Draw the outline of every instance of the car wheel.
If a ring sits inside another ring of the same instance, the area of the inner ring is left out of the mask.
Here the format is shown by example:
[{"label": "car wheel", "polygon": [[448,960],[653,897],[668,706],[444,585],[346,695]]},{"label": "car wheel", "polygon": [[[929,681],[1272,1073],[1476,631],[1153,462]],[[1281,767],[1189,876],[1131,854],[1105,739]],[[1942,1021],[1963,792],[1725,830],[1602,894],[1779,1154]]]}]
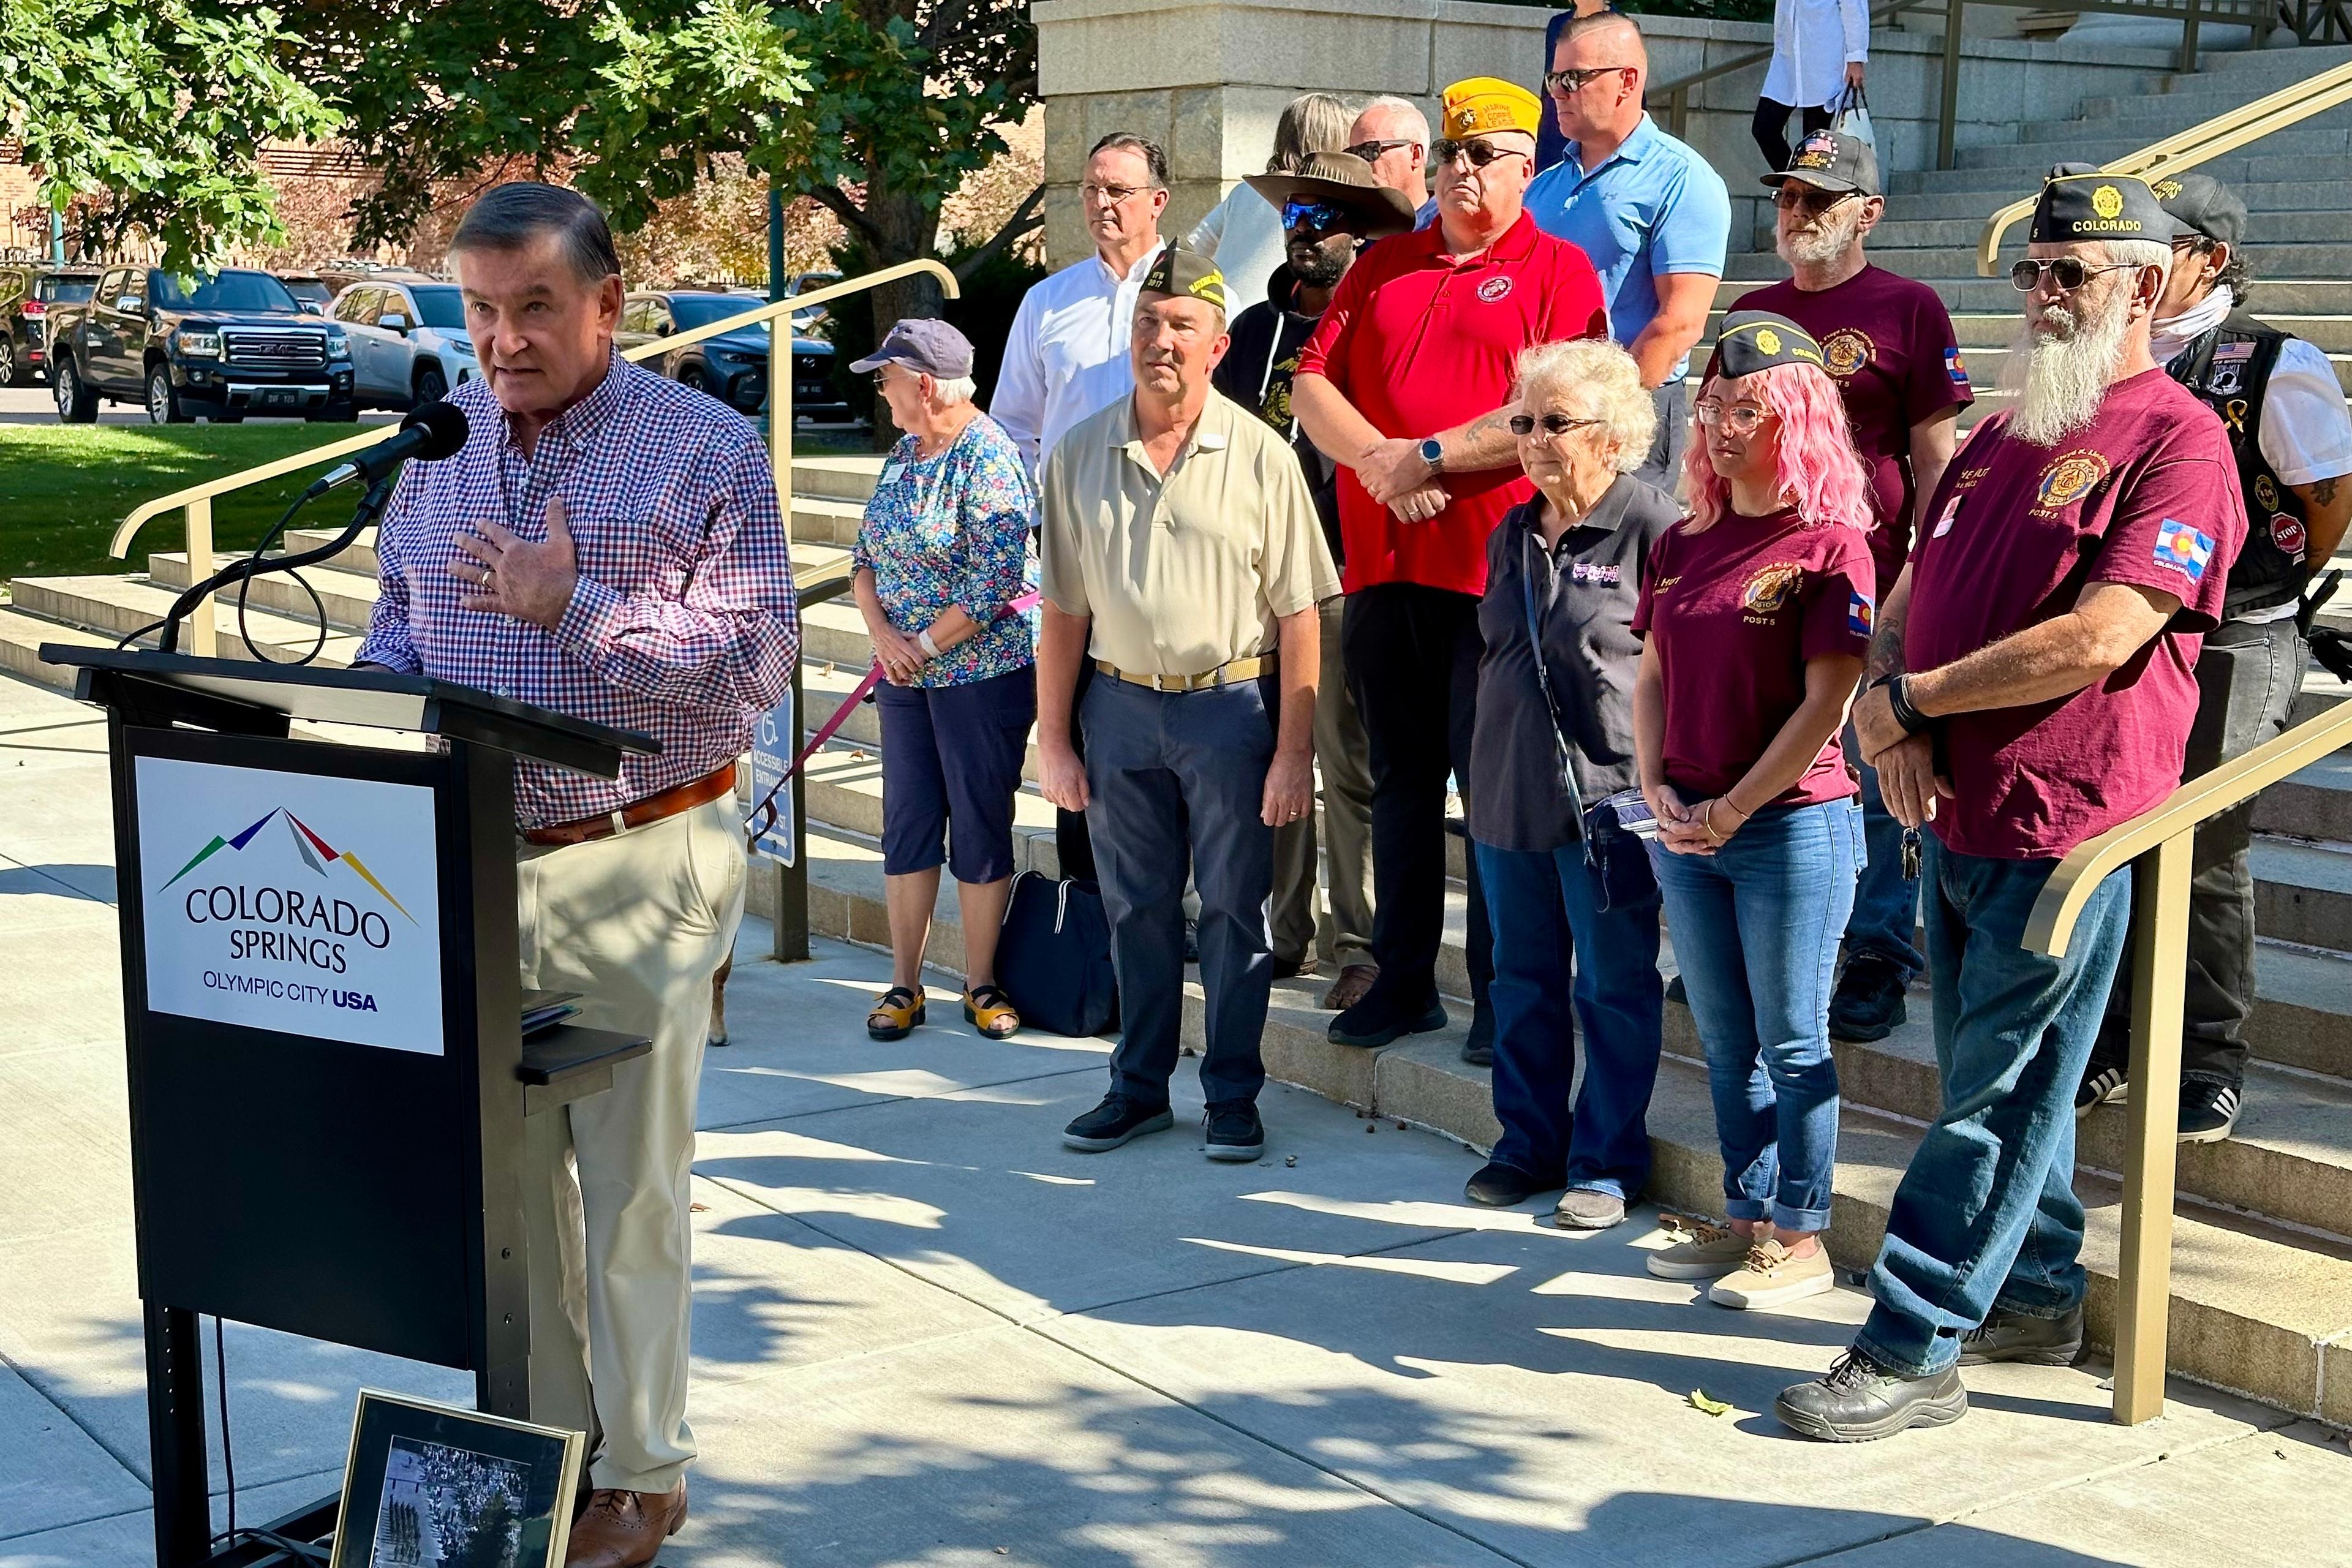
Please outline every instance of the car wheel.
[{"label": "car wheel", "polygon": [[24,376],[13,339],[5,331],[0,331],[0,386],[16,386],[23,384],[27,378]]},{"label": "car wheel", "polygon": [[99,400],[95,393],[83,382],[68,358],[59,355],[53,367],[53,390],[60,421],[68,424],[89,424],[95,422]]},{"label": "car wheel", "polygon": [[172,383],[168,366],[160,363],[150,367],[146,384],[146,408],[151,424],[159,425],[187,423],[191,417],[182,407]]},{"label": "car wheel", "polygon": [[443,400],[446,395],[448,389],[445,375],[436,365],[428,364],[419,368],[415,380],[413,405],[420,405]]},{"label": "car wheel", "polygon": [[699,365],[681,365],[677,372],[676,378],[681,385],[707,395],[710,395],[710,384],[707,372]]}]

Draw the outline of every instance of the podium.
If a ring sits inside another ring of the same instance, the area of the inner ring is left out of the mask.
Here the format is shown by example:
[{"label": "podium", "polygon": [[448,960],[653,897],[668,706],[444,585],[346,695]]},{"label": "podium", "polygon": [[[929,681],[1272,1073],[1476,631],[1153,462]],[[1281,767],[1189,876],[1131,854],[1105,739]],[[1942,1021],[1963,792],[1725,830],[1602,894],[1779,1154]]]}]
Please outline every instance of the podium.
[{"label": "podium", "polygon": [[[265,1543],[211,1545],[200,1313],[475,1373],[478,1409],[529,1419],[529,1258],[520,1200],[525,1118],[610,1086],[614,1065],[649,1052],[648,1040],[571,1026],[520,1036],[513,762],[518,756],[613,779],[625,752],[656,752],[652,740],[427,678],[47,644],[43,659],[77,669],[75,696],[107,710],[115,827],[139,1289],[142,1298],[158,1568],[291,1562]],[[334,1528],[332,1496],[265,1526],[303,1542]],[[444,743],[423,751],[382,744],[365,730],[420,732]],[[347,740],[293,737],[296,720],[359,727]]]}]

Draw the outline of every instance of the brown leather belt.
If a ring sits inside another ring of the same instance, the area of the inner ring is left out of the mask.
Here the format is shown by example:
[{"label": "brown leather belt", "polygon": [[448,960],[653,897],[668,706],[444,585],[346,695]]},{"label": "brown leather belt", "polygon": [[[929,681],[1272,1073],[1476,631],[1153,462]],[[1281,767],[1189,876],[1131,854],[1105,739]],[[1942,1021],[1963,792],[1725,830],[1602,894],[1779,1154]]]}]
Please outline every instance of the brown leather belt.
[{"label": "brown leather belt", "polygon": [[526,830],[521,837],[533,845],[559,847],[602,839],[669,817],[730,794],[735,787],[737,764],[730,761],[706,775],[639,800],[607,815]]},{"label": "brown leather belt", "polygon": [[1107,677],[1161,692],[1183,692],[1216,689],[1273,674],[1276,668],[1276,656],[1270,653],[1234,660],[1210,671],[1192,676],[1139,675],[1123,670],[1105,659],[1095,659],[1096,668]]}]

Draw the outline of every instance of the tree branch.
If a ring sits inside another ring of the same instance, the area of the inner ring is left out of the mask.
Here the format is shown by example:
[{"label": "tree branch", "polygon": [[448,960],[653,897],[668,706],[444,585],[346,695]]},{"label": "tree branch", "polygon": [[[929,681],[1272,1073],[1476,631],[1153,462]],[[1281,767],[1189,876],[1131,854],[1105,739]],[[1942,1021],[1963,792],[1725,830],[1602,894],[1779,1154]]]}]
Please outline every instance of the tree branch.
[{"label": "tree branch", "polygon": [[992,237],[954,268],[959,283],[967,280],[982,266],[1011,244],[1042,226],[1042,201],[1045,186],[1041,183],[1034,187]]},{"label": "tree branch", "polygon": [[829,184],[814,186],[808,194],[834,213],[879,253],[885,246],[887,237],[881,228],[877,225],[836,186]]}]

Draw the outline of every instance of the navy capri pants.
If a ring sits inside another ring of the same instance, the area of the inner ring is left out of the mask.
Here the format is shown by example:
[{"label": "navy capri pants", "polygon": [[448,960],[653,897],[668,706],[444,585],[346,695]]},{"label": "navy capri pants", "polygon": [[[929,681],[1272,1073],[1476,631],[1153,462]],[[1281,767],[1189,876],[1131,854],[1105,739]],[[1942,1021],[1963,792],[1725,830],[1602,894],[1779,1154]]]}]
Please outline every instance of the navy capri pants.
[{"label": "navy capri pants", "polygon": [[883,844],[885,874],[909,875],[947,864],[956,881],[981,885],[1011,877],[1014,869],[1013,837],[1013,805],[1036,705],[1034,664],[975,681],[940,688],[899,687],[884,681],[875,688],[880,716],[883,773]]}]

